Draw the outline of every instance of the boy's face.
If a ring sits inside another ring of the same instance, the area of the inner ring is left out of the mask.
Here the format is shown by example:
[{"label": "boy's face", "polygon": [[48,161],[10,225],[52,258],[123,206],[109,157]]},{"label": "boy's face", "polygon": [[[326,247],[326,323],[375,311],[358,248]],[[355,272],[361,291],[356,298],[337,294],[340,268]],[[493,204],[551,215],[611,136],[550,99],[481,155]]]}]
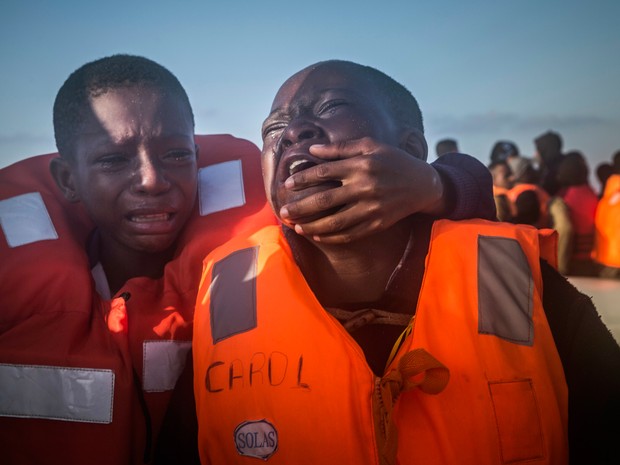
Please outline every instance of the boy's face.
[{"label": "boy's face", "polygon": [[150,253],[163,252],[173,244],[191,214],[195,200],[197,184],[197,154],[190,112],[181,100],[164,94],[159,90],[135,86],[111,90],[90,100],[90,109],[74,145],[74,160],[67,163],[66,182],[73,191],[73,200],[82,202],[101,234],[103,249],[112,248]]},{"label": "boy's face", "polygon": [[399,129],[387,106],[370,81],[364,79],[354,67],[336,63],[327,63],[314,67],[306,68],[286,81],[275,97],[270,114],[263,124],[262,135],[263,140],[262,159],[264,184],[267,196],[277,216],[281,206],[335,186],[333,181],[299,191],[284,188],[284,181],[293,174],[326,161],[316,158],[309,153],[309,146],[316,144],[332,144],[367,137],[395,146],[399,146]]}]

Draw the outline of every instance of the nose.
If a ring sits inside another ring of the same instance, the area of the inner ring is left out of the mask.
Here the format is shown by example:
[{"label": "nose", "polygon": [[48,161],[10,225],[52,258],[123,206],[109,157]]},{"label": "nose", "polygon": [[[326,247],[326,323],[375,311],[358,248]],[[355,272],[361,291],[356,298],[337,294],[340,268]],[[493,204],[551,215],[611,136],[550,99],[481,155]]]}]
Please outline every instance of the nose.
[{"label": "nose", "polygon": [[292,120],[287,126],[282,135],[281,144],[284,149],[294,144],[299,142],[321,138],[324,134],[321,128],[312,122],[304,118],[299,117]]},{"label": "nose", "polygon": [[165,170],[157,158],[148,154],[140,154],[137,158],[137,165],[134,171],[133,189],[136,193],[152,195],[156,195],[167,191],[170,187],[170,183],[167,178]]}]

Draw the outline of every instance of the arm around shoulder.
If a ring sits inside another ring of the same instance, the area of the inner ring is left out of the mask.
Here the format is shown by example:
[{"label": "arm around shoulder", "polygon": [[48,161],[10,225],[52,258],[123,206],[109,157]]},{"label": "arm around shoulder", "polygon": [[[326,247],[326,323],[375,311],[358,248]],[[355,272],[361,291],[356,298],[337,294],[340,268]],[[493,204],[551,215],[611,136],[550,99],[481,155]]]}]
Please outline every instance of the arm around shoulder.
[{"label": "arm around shoulder", "polygon": [[493,194],[491,173],[483,164],[475,158],[465,154],[453,153],[444,155],[435,160],[431,165],[440,175],[444,188],[444,204],[447,209],[443,212],[435,212],[439,215],[442,214],[449,219],[456,220],[475,218],[479,218],[496,221],[496,212]]}]

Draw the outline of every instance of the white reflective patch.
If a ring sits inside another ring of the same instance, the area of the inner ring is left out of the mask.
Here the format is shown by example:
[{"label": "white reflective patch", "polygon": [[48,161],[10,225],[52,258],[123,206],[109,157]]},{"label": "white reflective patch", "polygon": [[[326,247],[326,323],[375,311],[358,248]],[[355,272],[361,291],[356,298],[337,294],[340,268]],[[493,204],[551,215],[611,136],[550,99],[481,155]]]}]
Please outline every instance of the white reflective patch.
[{"label": "white reflective patch", "polygon": [[278,434],[276,429],[273,424],[266,420],[261,420],[257,421],[246,421],[237,426],[234,432],[234,438],[236,449],[240,455],[266,460],[274,454],[278,447]]},{"label": "white reflective patch", "polygon": [[234,160],[201,168],[199,171],[199,197],[200,215],[202,216],[240,206],[245,205],[245,196],[242,172],[242,167],[241,160]]},{"label": "white reflective patch", "polygon": [[58,239],[58,235],[54,227],[47,209],[39,192],[31,192],[6,199],[0,201],[0,223],[8,244],[12,248],[31,243],[46,240]]},{"label": "white reflective patch", "polygon": [[191,347],[191,341],[145,341],[143,345],[143,364],[144,368],[143,379],[143,390],[149,392],[160,392],[174,389],[175,385],[185,366],[187,355]]},{"label": "white reflective patch", "polygon": [[0,364],[0,416],[50,419],[57,420],[108,424],[112,422],[114,387],[114,374],[112,370],[46,366]]}]

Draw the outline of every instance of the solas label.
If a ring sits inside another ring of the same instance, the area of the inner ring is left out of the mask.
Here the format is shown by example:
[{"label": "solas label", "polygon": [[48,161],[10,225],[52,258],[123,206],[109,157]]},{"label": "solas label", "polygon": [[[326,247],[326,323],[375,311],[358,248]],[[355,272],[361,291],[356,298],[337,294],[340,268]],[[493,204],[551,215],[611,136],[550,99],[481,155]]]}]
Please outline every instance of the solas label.
[{"label": "solas label", "polygon": [[276,452],[278,445],[278,436],[277,431],[271,423],[264,419],[256,421],[246,421],[237,426],[234,432],[235,447],[240,455],[257,458],[265,460],[272,456]]}]

